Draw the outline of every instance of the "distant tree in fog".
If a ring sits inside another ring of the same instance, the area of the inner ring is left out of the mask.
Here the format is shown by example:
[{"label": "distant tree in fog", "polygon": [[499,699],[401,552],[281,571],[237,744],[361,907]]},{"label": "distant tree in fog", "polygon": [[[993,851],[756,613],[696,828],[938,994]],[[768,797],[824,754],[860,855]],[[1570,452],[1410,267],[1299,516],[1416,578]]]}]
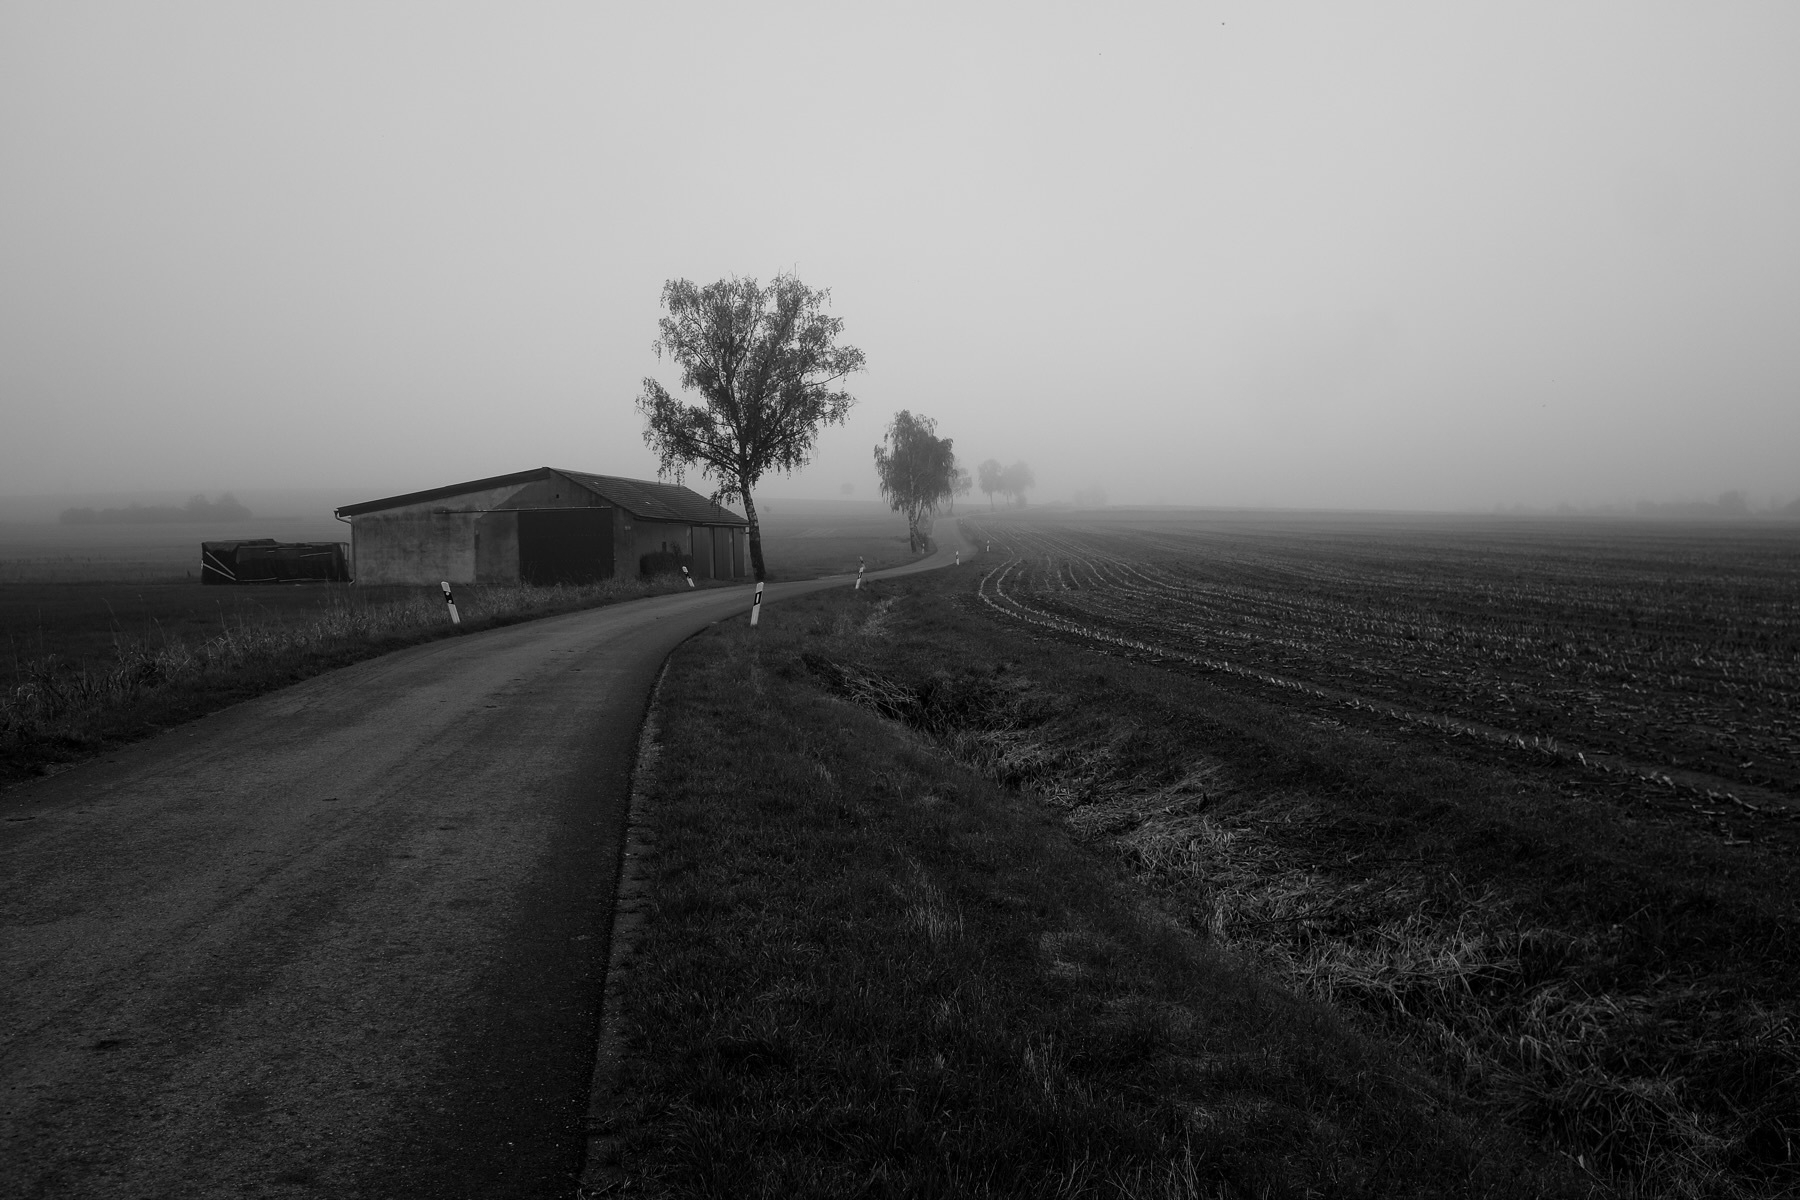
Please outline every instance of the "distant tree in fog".
[{"label": "distant tree in fog", "polygon": [[1096,486],[1091,488],[1077,490],[1074,494],[1074,504],[1078,507],[1105,507],[1108,503],[1108,495],[1104,490]]},{"label": "distant tree in fog", "polygon": [[854,482],[846,482],[840,486],[840,493],[845,496],[849,496],[854,493],[855,487]]},{"label": "distant tree in fog", "polygon": [[1004,468],[997,459],[990,458],[981,463],[977,468],[979,487],[989,497],[991,510],[995,507],[993,497],[995,493],[1004,493]]},{"label": "distant tree in fog", "polygon": [[954,495],[956,465],[952,440],[935,436],[935,420],[902,409],[892,419],[883,443],[874,447],[874,456],[882,493],[889,498],[891,509],[906,514],[909,531],[909,547],[916,552],[925,540],[920,530],[921,519]]},{"label": "distant tree in fog", "polygon": [[[1743,492],[1734,490],[1722,493],[1716,502],[1687,500],[1666,502],[1638,501],[1635,507],[1638,514],[1649,516],[1678,517],[1748,517],[1751,512],[1748,499]],[[1518,512],[1533,511],[1516,504],[1513,510]],[[1558,511],[1574,511],[1564,504]]]},{"label": "distant tree in fog", "polygon": [[1022,461],[1018,461],[1005,468],[1001,475],[999,491],[1006,495],[1012,503],[1022,507],[1026,504],[1025,493],[1035,486],[1035,477],[1030,467]]},{"label": "distant tree in fog", "polygon": [[765,580],[759,521],[751,492],[767,471],[792,471],[807,462],[821,427],[843,422],[855,399],[838,384],[865,365],[863,352],[837,343],[844,322],[825,313],[830,291],[809,289],[792,275],[777,275],[765,288],[754,279],[731,278],[700,287],[685,279],[665,283],[656,353],[669,356],[682,370],[682,387],[700,393],[698,406],[675,399],[656,379],[645,378],[637,406],[646,419],[645,442],[660,456],[659,474],[680,478],[686,466],[698,466],[703,477],[715,480],[714,499],[722,503],[741,499],[749,525],[749,543],[755,580]]},{"label": "distant tree in fog", "polygon": [[958,465],[953,468],[951,494],[947,511],[954,512],[955,497],[969,493],[973,485],[973,481],[968,470]]},{"label": "distant tree in fog", "polygon": [[203,495],[192,496],[185,506],[192,521],[238,521],[251,519],[252,514],[231,492],[221,493],[219,500],[209,503]]}]

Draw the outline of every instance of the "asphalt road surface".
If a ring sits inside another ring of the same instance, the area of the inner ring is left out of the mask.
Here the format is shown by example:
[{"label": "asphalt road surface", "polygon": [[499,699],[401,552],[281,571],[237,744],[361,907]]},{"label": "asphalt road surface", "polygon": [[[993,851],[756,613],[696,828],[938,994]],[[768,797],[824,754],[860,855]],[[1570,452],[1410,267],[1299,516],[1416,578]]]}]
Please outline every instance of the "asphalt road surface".
[{"label": "asphalt road surface", "polygon": [[[655,675],[670,649],[708,623],[746,613],[749,590],[734,588],[633,602],[430,643],[314,678],[0,796],[0,1195],[10,1198],[281,1196],[481,1198],[571,1196],[577,1179],[635,739]],[[770,585],[768,601],[845,581]],[[944,566],[947,551],[885,575]]]}]

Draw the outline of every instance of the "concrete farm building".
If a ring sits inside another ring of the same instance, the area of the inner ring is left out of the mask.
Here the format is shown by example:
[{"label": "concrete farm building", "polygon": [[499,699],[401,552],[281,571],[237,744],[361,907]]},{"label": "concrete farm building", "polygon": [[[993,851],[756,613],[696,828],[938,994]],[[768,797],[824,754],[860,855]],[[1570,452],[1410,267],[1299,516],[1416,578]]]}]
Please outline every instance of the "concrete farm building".
[{"label": "concrete farm building", "polygon": [[352,574],[357,583],[548,583],[636,577],[649,554],[680,553],[697,579],[738,579],[749,575],[746,520],[686,487],[546,467],[340,507],[336,515],[351,524]]}]

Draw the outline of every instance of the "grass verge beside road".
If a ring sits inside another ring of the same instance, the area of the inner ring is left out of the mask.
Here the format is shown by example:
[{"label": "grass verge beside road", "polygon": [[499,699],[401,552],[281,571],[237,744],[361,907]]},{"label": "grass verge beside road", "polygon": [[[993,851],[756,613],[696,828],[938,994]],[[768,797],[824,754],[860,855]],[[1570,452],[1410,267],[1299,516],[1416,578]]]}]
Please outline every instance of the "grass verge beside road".
[{"label": "grass verge beside road", "polygon": [[[54,771],[105,749],[334,668],[433,639],[683,589],[679,578],[562,586],[467,586],[456,590],[461,626],[452,627],[440,592],[435,589],[382,589],[371,596],[366,590],[283,588],[279,596],[290,602],[282,611],[243,608],[253,589],[213,589],[239,605],[229,617],[221,607],[218,628],[204,634],[164,631],[161,623],[134,633],[115,628],[109,654],[95,653],[91,627],[56,632],[72,649],[24,658],[13,657],[11,686],[0,692],[0,786]],[[320,602],[298,609],[293,604],[301,593]]]},{"label": "grass verge beside road", "polygon": [[[330,669],[453,633],[438,588],[391,585],[208,586],[176,580],[127,579],[141,564],[120,555],[151,550],[166,556],[191,550],[188,534],[155,528],[118,534],[124,543],[93,545],[81,562],[83,583],[31,575],[43,562],[0,561],[0,656],[0,787],[56,770],[99,751]],[[798,514],[771,523],[764,542],[771,579],[801,579],[856,570],[859,557],[873,570],[915,560],[896,517],[826,509],[819,515]],[[635,579],[559,587],[464,585],[456,590],[463,632],[683,589],[680,579]]]},{"label": "grass verge beside road", "polygon": [[[1083,842],[1050,807],[956,756],[939,732],[904,726],[823,686],[831,664],[935,664],[1006,652],[976,623],[955,624],[955,593],[973,579],[943,571],[915,582],[839,590],[771,606],[758,630],[728,621],[677,651],[663,685],[661,745],[645,796],[655,849],[647,865],[649,905],[621,995],[620,1194],[707,1196],[1397,1196],[1557,1194],[1567,1181],[1502,1131],[1470,1121],[1442,1086],[1320,1003],[1293,996],[1194,926],[1105,845]],[[1059,666],[1061,650],[1033,666]]]}]

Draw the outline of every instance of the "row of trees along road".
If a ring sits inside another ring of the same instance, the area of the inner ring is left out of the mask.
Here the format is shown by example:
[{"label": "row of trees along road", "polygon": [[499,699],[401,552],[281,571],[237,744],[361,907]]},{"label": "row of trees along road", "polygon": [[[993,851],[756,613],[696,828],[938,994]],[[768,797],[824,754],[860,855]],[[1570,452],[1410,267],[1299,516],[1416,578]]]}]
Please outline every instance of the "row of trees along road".
[{"label": "row of trees along road", "polygon": [[997,493],[1008,498],[1009,503],[1025,506],[1025,493],[1035,485],[1035,477],[1030,467],[1023,460],[1004,467],[998,460],[991,458],[981,463],[977,470],[980,489],[989,497],[991,508],[995,507],[993,497]]}]

